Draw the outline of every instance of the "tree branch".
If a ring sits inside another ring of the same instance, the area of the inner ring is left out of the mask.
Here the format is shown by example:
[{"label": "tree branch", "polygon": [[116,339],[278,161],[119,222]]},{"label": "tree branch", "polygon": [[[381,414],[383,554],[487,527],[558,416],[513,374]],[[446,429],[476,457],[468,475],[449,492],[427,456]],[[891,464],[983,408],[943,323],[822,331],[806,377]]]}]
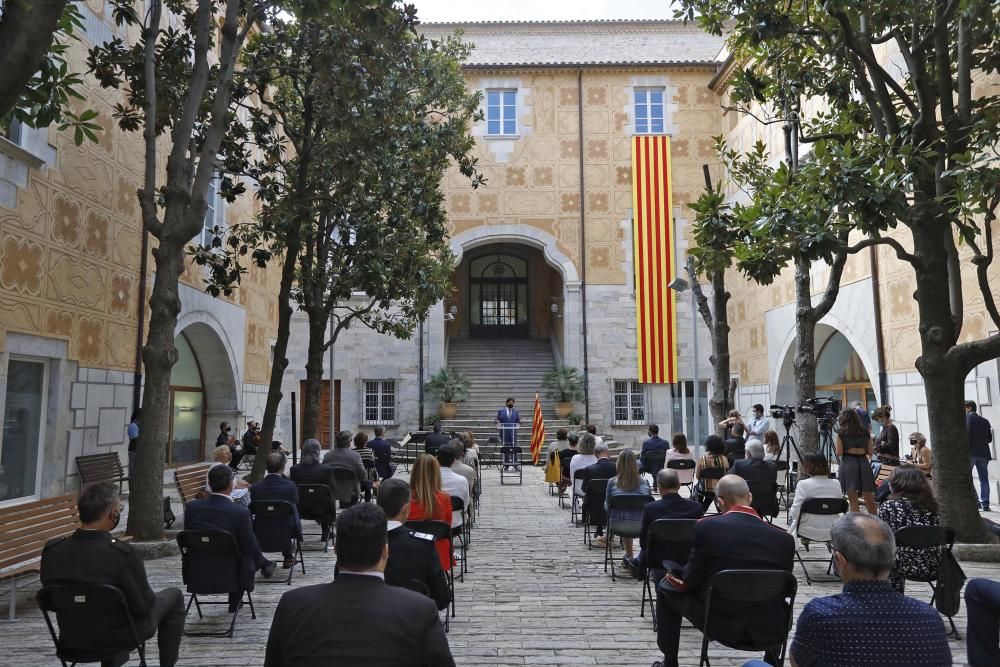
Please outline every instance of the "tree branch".
[{"label": "tree branch", "polygon": [[144,25],[144,48],[145,104],[144,117],[145,123],[143,133],[145,152],[144,186],[137,193],[145,227],[154,238],[161,239],[163,232],[163,227],[157,215],[156,195],[157,187],[156,183],[158,166],[156,120],[157,94],[155,69],[156,49],[162,12],[162,0],[152,0]]},{"label": "tree branch", "polygon": [[818,321],[828,313],[832,308],[838,296],[843,272],[848,254],[846,251],[842,250],[834,256],[834,260],[831,265],[826,288],[823,296],[819,303],[813,306],[814,321]]},{"label": "tree branch", "polygon": [[890,237],[872,237],[864,240],[852,246],[847,247],[844,251],[848,254],[854,254],[870,246],[879,245],[886,245],[894,249],[898,258],[909,263],[916,268],[920,269],[921,263],[918,257],[905,250],[901,243],[895,239]]},{"label": "tree branch", "polygon": [[919,54],[924,51],[934,40],[936,35],[942,30],[946,30],[948,21],[949,22],[960,4],[960,0],[949,0],[948,4],[943,11],[936,17],[935,22],[929,32],[920,39],[913,48],[911,52]]},{"label": "tree branch", "polygon": [[7,0],[3,5],[3,13],[0,19],[0,52],[2,59],[0,69],[0,117],[4,116],[15,107],[28,84],[39,68],[52,46],[54,35],[67,2],[66,0]]},{"label": "tree branch", "polygon": [[686,264],[686,268],[690,282],[690,288],[694,293],[699,313],[701,314],[703,320],[710,331],[713,329],[713,316],[708,304],[708,300],[703,291],[697,276],[694,265],[693,257],[689,256]]}]

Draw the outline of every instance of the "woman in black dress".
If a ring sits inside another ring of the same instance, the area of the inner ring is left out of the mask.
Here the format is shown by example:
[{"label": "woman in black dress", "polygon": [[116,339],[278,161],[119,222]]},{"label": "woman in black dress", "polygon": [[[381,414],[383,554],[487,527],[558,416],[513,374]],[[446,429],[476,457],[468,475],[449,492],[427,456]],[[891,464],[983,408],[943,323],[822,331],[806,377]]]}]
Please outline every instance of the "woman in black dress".
[{"label": "woman in black dress", "polygon": [[882,428],[874,443],[874,453],[878,462],[890,466],[895,466],[899,464],[899,446],[900,438],[898,430],[891,418],[892,407],[886,405],[878,408],[872,413],[872,418],[880,423]]},{"label": "woman in black dress", "polygon": [[848,498],[850,511],[855,512],[859,510],[859,493],[863,497],[868,514],[876,515],[876,506],[874,497],[875,483],[869,459],[872,453],[873,444],[870,435],[864,428],[856,411],[852,409],[845,409],[840,413],[837,424],[835,444],[837,454],[841,459],[839,478],[843,490]]}]

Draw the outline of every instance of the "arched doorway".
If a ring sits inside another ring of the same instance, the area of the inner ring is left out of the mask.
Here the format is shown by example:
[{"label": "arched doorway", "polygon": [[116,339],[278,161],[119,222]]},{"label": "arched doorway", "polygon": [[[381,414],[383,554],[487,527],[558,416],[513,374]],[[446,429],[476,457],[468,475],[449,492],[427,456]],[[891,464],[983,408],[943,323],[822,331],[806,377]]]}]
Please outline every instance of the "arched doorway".
[{"label": "arched doorway", "polygon": [[849,406],[858,401],[870,411],[877,407],[876,396],[861,359],[858,353],[844,335],[838,331],[834,331],[820,348],[816,360],[816,388],[818,396],[824,396],[841,401],[842,406]]},{"label": "arched doorway", "polygon": [[516,338],[529,336],[529,298],[528,259],[511,254],[496,252],[472,258],[469,264],[469,291],[470,337]]},{"label": "arched doorway", "polygon": [[206,440],[205,433],[205,408],[204,385],[197,358],[186,335],[182,332],[175,339],[175,346],[178,352],[178,359],[171,371],[171,389],[170,393],[171,415],[170,431],[166,451],[166,465],[171,466],[200,461],[205,458],[204,444]]}]

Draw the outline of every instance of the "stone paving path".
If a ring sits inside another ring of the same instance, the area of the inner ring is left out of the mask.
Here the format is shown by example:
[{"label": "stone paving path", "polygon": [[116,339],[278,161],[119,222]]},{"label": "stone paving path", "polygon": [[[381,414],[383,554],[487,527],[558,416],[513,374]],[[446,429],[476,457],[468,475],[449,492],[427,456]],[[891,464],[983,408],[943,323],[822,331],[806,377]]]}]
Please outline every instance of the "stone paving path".
[{"label": "stone paving path", "polygon": [[[626,666],[647,665],[659,658],[649,613],[639,618],[640,583],[625,577],[613,583],[603,570],[603,551],[584,547],[581,528],[571,527],[569,510],[561,510],[543,482],[541,469],[525,468],[523,486],[500,486],[497,470],[485,470],[481,515],[474,531],[465,583],[457,583],[457,616],[452,621],[449,640],[458,665],[583,665]],[[263,665],[264,647],[273,611],[286,585],[258,583],[253,595],[257,621],[244,610],[240,614],[234,639],[184,638],[179,665],[191,666]],[[38,585],[28,585],[18,592],[18,622],[0,621],[0,665],[13,667],[58,665],[42,616],[32,602]],[[329,581],[335,561],[332,550],[326,554],[313,550],[306,554],[307,575],[296,574],[293,586]],[[154,589],[181,585],[178,556],[147,562],[147,569]],[[682,631],[681,665],[696,665],[702,635],[687,626]],[[812,597],[838,592],[840,585],[829,583],[807,585],[797,569],[800,580],[797,611]],[[711,645],[712,665],[738,665],[755,656]],[[963,563],[967,575],[1000,579],[1000,569],[993,564]],[[955,665],[965,665],[965,641],[951,641]],[[929,601],[928,587],[911,584],[910,595]],[[964,639],[965,609],[955,620]],[[150,665],[157,664],[155,642],[149,646]],[[222,607],[207,612],[215,617],[216,627],[222,620]],[[6,591],[0,598],[0,606],[7,606]],[[135,653],[129,666],[139,664]]]}]

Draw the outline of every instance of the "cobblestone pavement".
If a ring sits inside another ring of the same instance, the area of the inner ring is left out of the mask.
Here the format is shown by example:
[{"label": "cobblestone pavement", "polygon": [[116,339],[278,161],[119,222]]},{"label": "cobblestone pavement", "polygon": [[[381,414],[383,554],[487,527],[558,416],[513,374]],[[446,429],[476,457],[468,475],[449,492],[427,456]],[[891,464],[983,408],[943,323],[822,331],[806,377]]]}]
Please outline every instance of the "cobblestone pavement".
[{"label": "cobblestone pavement", "polygon": [[[583,665],[626,666],[647,665],[659,658],[650,616],[639,618],[641,584],[627,577],[613,583],[603,568],[603,551],[584,547],[581,528],[571,527],[569,510],[561,510],[543,482],[541,469],[526,468],[523,485],[500,486],[497,470],[485,470],[481,514],[473,534],[465,583],[457,583],[457,616],[452,621],[449,639],[458,665]],[[289,588],[281,584],[259,583],[252,595],[258,618],[252,621],[247,610],[241,611],[234,639],[184,638],[179,665],[262,666],[267,633],[278,597]],[[18,620],[14,625],[0,620],[0,666],[59,665],[41,615],[32,601],[38,584],[28,584],[18,591]],[[329,581],[336,560],[331,552],[306,552],[307,575],[296,574],[293,586]],[[146,563],[153,589],[181,585],[179,557],[169,557]],[[681,665],[696,665],[702,634],[689,626],[682,629]],[[797,568],[800,579],[797,612],[811,598],[839,591],[838,583],[806,584]],[[711,645],[712,665],[738,665],[755,656]],[[1000,569],[993,564],[962,563],[967,575],[1000,579]],[[965,641],[950,641],[956,665],[965,665]],[[929,587],[911,584],[910,595],[929,601]],[[223,608],[217,607],[207,612],[214,627],[222,625]],[[155,641],[149,645],[150,666],[157,664]],[[965,609],[955,620],[964,639]],[[0,598],[0,606],[7,605],[6,591]],[[139,664],[135,653],[129,666]],[[812,563],[818,573],[823,567]]]}]

